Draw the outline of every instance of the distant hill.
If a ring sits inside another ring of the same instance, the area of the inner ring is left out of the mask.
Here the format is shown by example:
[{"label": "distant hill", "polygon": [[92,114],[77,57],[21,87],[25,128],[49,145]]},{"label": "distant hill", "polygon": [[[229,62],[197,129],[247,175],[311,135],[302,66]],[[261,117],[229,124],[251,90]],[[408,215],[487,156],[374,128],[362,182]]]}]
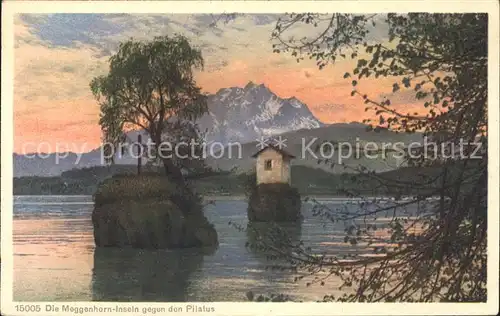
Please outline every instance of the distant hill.
[{"label": "distant hill", "polygon": [[[325,141],[351,143],[354,152],[357,141],[361,147],[367,142],[393,144],[399,142],[408,144],[414,141],[421,141],[422,136],[418,134],[400,134],[386,130],[374,131],[367,131],[365,125],[358,123],[339,123],[312,129],[302,129],[277,135],[275,137],[281,136],[285,141],[285,149],[297,157],[293,162],[294,165],[301,165],[322,169],[326,171],[336,173],[350,171],[338,165],[333,166],[322,164],[318,165],[318,160],[308,151],[303,151],[309,143],[314,142],[309,148],[314,152],[316,146]],[[85,168],[97,166],[105,166],[99,148],[83,154],[77,164],[78,156],[74,153],[70,153],[64,158],[60,158],[55,154],[51,154],[44,158],[37,157],[31,158],[24,155],[14,154],[14,176],[58,176],[63,172],[76,168]],[[232,146],[231,157],[227,146],[222,153],[216,146],[213,155],[218,158],[208,157],[206,161],[209,166],[214,168],[228,171],[236,168],[238,172],[245,172],[253,168],[255,162],[252,156],[258,149],[256,141],[241,144],[241,157],[238,157],[239,151],[237,146]],[[372,170],[379,172],[392,170],[401,166],[399,162],[391,158],[383,159],[379,157],[371,159],[361,157],[357,160],[354,153],[350,159],[344,159],[343,162],[349,166],[354,167],[361,164]],[[136,160],[126,155],[117,159],[116,163],[122,165],[136,165]],[[333,154],[334,162],[338,163],[338,150]]]},{"label": "distant hill", "polygon": [[[238,158],[223,155],[220,159],[208,158],[207,162],[210,166],[224,170],[236,168],[241,172],[249,171],[253,166],[252,154],[257,151],[256,142],[257,138],[281,135],[286,141],[286,149],[299,158],[293,162],[297,165],[321,168],[326,171],[337,173],[347,171],[337,166],[333,168],[317,165],[317,160],[311,155],[302,156],[303,141],[305,145],[317,137],[316,145],[322,141],[351,142],[354,146],[357,139],[362,143],[367,142],[385,143],[402,141],[407,142],[421,139],[420,135],[397,134],[383,129],[379,133],[366,131],[366,126],[360,123],[343,123],[327,125],[321,122],[312,114],[307,105],[294,97],[285,99],[279,97],[264,85],[249,82],[244,88],[234,87],[219,90],[217,93],[208,96],[208,113],[199,119],[197,123],[202,131],[206,131],[207,142],[216,142],[226,145],[230,142],[239,142],[242,146],[242,157]],[[85,168],[106,165],[100,147],[91,151],[80,154],[73,153],[47,154],[34,156],[13,154],[14,177],[31,176],[58,176],[63,172],[76,168]],[[392,170],[400,165],[396,161],[377,159],[352,159],[346,163],[353,166],[361,163],[376,171]],[[136,160],[126,152],[121,156],[115,155],[115,163],[120,164],[136,164]],[[133,143],[141,133],[144,143],[149,138],[145,131],[130,131],[127,136]],[[220,146],[213,151],[220,151]]]},{"label": "distant hill", "polygon": [[[48,195],[52,194],[61,195],[77,195],[81,194],[88,195],[92,195],[101,181],[112,176],[127,174],[136,174],[136,167],[131,165],[117,165],[110,167],[93,167],[82,169],[75,169],[65,172],[60,177],[18,177],[14,178],[14,195]],[[198,191],[204,194],[244,194],[248,178],[248,174],[240,173],[241,174],[221,172],[215,174],[190,181]],[[332,181],[332,175],[321,170],[300,166],[293,166],[292,172],[293,185],[302,188],[307,191],[308,189],[312,190],[325,189],[329,191],[335,186],[329,185],[335,181]],[[161,173],[164,171],[160,168],[149,167],[144,169],[144,173]]]},{"label": "distant hill", "polygon": [[[111,168],[103,167],[94,167],[81,170],[77,169],[69,171],[58,177],[26,177],[14,178],[14,195],[92,195],[101,181],[114,175],[127,174],[136,174],[135,166],[122,165]],[[346,196],[345,190],[355,190],[368,196],[394,194],[398,192],[390,192],[383,188],[378,188],[378,183],[365,176],[360,175],[338,174],[328,173],[321,169],[304,166],[292,166],[291,174],[292,186],[296,187],[302,195],[317,195]],[[190,182],[199,193],[206,195],[244,195],[249,179],[249,173],[226,173],[222,172],[194,180]],[[388,179],[404,179],[408,182],[412,179],[418,180],[423,176],[431,175],[439,170],[432,168],[408,168],[381,173],[378,175]],[[420,193],[415,191],[409,185],[401,194]],[[145,172],[157,173],[163,170],[145,169]]]},{"label": "distant hill", "polygon": [[[292,165],[305,166],[321,169],[325,171],[335,173],[352,172],[352,168],[362,165],[371,170],[378,172],[382,172],[396,169],[402,166],[401,161],[394,159],[388,151],[387,157],[383,158],[381,154],[373,158],[362,153],[365,144],[369,142],[375,143],[381,148],[382,144],[390,145],[403,142],[406,146],[413,142],[422,142],[422,134],[410,134],[396,133],[388,130],[368,131],[366,125],[359,123],[338,123],[312,129],[302,129],[278,135],[273,139],[277,140],[279,136],[286,141],[284,149],[297,157],[292,161]],[[221,158],[207,158],[207,164],[215,169],[228,170],[235,168],[240,172],[245,172],[253,168],[255,161],[251,156],[259,149],[257,140],[241,145],[241,157],[237,158],[239,152],[237,146],[226,147]],[[343,158],[347,156],[347,144],[351,144],[352,155],[348,158],[339,159],[340,150],[335,149],[331,160],[326,163],[323,158],[329,157],[330,153],[326,152],[324,157],[315,149],[324,142],[344,144]],[[356,144],[359,144],[360,151],[359,160],[356,156]],[[349,167],[340,166],[339,162]],[[318,164],[319,159],[324,160]]]}]

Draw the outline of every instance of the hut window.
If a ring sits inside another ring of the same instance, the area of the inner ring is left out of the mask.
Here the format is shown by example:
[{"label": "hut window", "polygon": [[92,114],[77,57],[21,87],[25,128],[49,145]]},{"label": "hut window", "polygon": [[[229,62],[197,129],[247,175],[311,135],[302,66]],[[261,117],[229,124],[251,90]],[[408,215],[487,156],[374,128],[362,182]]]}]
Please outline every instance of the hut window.
[{"label": "hut window", "polygon": [[272,160],[265,160],[265,170],[271,170],[272,168]]}]

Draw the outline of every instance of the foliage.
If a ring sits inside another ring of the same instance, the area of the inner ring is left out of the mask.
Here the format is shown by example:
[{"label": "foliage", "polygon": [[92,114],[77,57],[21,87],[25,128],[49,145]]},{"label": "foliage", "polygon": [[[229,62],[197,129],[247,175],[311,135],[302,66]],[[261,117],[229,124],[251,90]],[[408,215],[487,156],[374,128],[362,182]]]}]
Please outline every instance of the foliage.
[{"label": "foliage", "polygon": [[[124,132],[131,129],[140,128],[146,131],[152,139],[157,155],[165,133],[175,138],[184,131],[192,132],[186,126],[207,111],[206,96],[202,94],[194,79],[194,70],[203,68],[203,59],[200,51],[191,47],[187,39],[182,36],[168,37],[155,37],[151,42],[142,42],[130,40],[121,44],[117,53],[110,58],[110,69],[107,75],[94,78],[90,85],[92,92],[100,104],[101,110],[100,124],[104,135],[105,149],[115,151],[117,147],[124,139]],[[183,179],[181,171],[165,153],[161,160],[169,177],[176,182],[182,183]]]},{"label": "foliage", "polygon": [[[442,171],[438,168],[434,167],[421,168],[411,167],[375,174],[332,174],[320,169],[316,169],[304,166],[296,165],[291,167],[292,179],[292,187],[297,188],[300,194],[318,196],[324,195],[331,196],[348,196],[354,191],[364,196],[418,195],[427,191],[431,188],[421,188],[408,185],[401,187],[394,187],[381,184],[379,179],[395,180],[402,179],[420,181],[433,174],[437,176]],[[99,184],[112,176],[123,177],[134,175],[138,172],[136,166],[116,164],[104,167],[98,166],[67,171],[59,177],[22,177],[14,178],[13,189],[15,195],[38,195],[49,194],[62,195],[66,194],[73,195],[78,194],[91,195],[95,193]],[[186,176],[187,181],[198,193],[208,195],[245,195],[249,197],[250,193],[255,189],[256,183],[255,173],[237,173],[212,171],[203,173],[203,176]],[[162,168],[144,165],[143,176],[157,176],[162,173]],[[472,167],[465,175],[475,171]],[[459,169],[455,168],[454,174],[458,173]],[[435,183],[433,190],[438,187]]]},{"label": "foliage", "polygon": [[100,184],[94,195],[94,201],[96,205],[102,205],[125,200],[140,200],[155,199],[159,200],[168,198],[176,189],[176,186],[160,175],[143,175],[139,176],[135,175],[115,175]]},{"label": "foliage", "polygon": [[13,179],[13,195],[69,195],[80,194],[91,195],[96,187],[85,182],[76,180],[68,180],[61,177],[36,177],[17,177]]},{"label": "foliage", "polygon": [[136,176],[122,175],[109,178],[100,184],[94,197],[95,205],[92,216],[96,246],[106,246],[123,247],[130,246],[138,248],[162,248],[213,247],[217,246],[217,234],[214,228],[204,216],[200,197],[186,187],[180,187],[171,182],[165,177],[157,174]]},{"label": "foliage", "polygon": [[[325,14],[290,14],[278,21],[272,37],[276,40],[275,53],[288,52],[300,60],[306,57],[316,60],[320,69],[340,58],[352,58],[358,61],[353,73],[345,73],[344,78],[352,82],[352,95],[361,96],[367,105],[367,111],[373,111],[378,116],[375,126],[408,133],[422,132],[437,145],[431,155],[421,155],[417,158],[408,157],[414,167],[422,170],[431,167],[433,172],[424,172],[421,178],[389,177],[368,172],[361,166],[357,170],[362,176],[394,191],[408,187],[423,192],[402,201],[396,193],[394,202],[383,203],[377,198],[368,200],[355,188],[344,191],[350,196],[362,198],[358,212],[347,212],[344,208],[330,209],[318,201],[313,212],[333,222],[347,222],[345,242],[353,244],[383,242],[386,246],[374,248],[381,255],[372,257],[355,257],[348,261],[332,256],[318,255],[303,247],[297,247],[289,259],[296,269],[315,276],[311,283],[324,283],[333,275],[344,281],[342,287],[354,287],[352,293],[339,297],[325,294],[324,301],[457,301],[486,302],[487,169],[487,14],[388,14],[383,22],[388,28],[388,43],[370,43],[365,39],[370,26],[381,22],[377,15]],[[393,78],[393,96],[402,91],[411,92],[416,102],[421,102],[421,111],[412,114],[403,107],[394,107],[388,97],[381,101],[371,98],[358,89],[358,80],[369,78]],[[315,38],[286,39],[292,28],[305,23],[323,28]],[[376,232],[376,218],[382,216],[391,216],[390,225],[383,239]],[[410,207],[417,209],[416,216],[404,217],[388,214]],[[481,148],[479,160],[471,154],[476,147]],[[425,148],[421,146],[415,149],[419,153],[424,153]],[[361,50],[370,58],[360,58]],[[397,246],[387,246],[389,242]]]}]

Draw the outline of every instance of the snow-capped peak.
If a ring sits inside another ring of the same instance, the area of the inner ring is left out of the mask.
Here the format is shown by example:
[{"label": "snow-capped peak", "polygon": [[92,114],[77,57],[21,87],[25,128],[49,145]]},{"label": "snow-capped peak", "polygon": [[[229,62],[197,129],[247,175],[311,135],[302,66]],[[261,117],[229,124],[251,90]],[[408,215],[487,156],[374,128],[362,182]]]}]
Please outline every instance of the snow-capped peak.
[{"label": "snow-capped peak", "polygon": [[263,135],[268,135],[271,130],[279,133],[306,128],[315,128],[323,125],[310,111],[307,106],[295,97],[284,99],[279,97],[263,84],[257,84],[250,81],[244,88],[236,87],[221,89],[215,94],[209,96],[208,101],[209,113],[201,118],[198,122],[202,130],[208,129],[208,138],[215,141],[225,142],[230,139],[234,141],[235,135],[238,135],[238,140],[243,142],[252,141]]}]

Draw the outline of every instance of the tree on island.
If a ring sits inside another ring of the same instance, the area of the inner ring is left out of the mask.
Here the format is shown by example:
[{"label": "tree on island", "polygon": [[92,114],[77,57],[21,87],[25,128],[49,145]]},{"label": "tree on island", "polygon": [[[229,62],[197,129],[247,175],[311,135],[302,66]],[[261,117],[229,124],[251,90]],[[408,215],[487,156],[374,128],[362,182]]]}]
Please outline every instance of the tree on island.
[{"label": "tree on island", "polygon": [[92,79],[90,87],[101,108],[100,125],[103,132],[105,144],[106,157],[112,157],[118,147],[122,147],[127,132],[136,129],[142,129],[148,133],[153,143],[154,151],[148,150],[148,158],[157,158],[162,162],[167,176],[151,175],[144,177],[115,177],[102,181],[94,194],[94,208],[92,215],[96,247],[175,248],[209,248],[214,251],[218,244],[217,232],[204,215],[201,198],[187,183],[183,170],[193,167],[190,152],[184,152],[187,163],[177,160],[175,145],[186,138],[197,140],[199,136],[195,120],[207,111],[207,101],[194,79],[194,71],[203,68],[203,59],[200,51],[192,47],[184,36],[164,36],[145,42],[130,40],[121,44],[116,54],[111,57],[109,74]]},{"label": "tree on island", "polygon": [[[409,189],[413,196],[410,200],[381,204],[377,200],[364,198],[370,195],[370,190],[341,190],[340,194],[364,199],[357,211],[342,208],[334,209],[316,200],[313,213],[335,222],[354,223],[346,227],[345,242],[353,244],[383,242],[393,245],[373,247],[380,256],[351,258],[346,261],[334,256],[322,256],[310,251],[300,243],[289,244],[294,250],[290,252],[265,244],[253,245],[291,263],[291,270],[299,273],[297,279],[304,279],[304,274],[316,276],[307,284],[316,283],[325,284],[332,275],[340,277],[343,281],[342,287],[354,287],[354,292],[338,297],[328,294],[324,296],[324,301],[456,301],[485,302],[487,298],[486,286],[487,248],[487,66],[488,14],[388,14],[379,19],[380,15],[332,14],[287,14],[279,19],[272,34],[274,52],[291,54],[299,62],[305,58],[316,60],[319,70],[341,59],[357,59],[357,65],[351,73],[345,73],[344,78],[352,82],[352,96],[362,97],[369,113],[376,113],[377,120],[368,119],[363,122],[376,130],[382,128],[408,133],[421,132],[437,145],[420,158],[411,160],[410,174],[405,177],[402,169],[400,178],[385,178],[361,166],[355,170],[359,174],[355,178],[365,182],[369,179],[378,183],[377,192],[383,189],[397,198]],[[393,78],[393,98],[400,91],[410,94],[421,106],[417,112],[404,107],[393,106],[389,97],[370,96],[359,90],[358,81],[364,78]],[[368,38],[369,32],[378,23],[386,23],[388,40],[384,43],[372,43]],[[389,237],[376,237],[380,230],[373,222],[379,217],[393,214],[385,233]],[[294,36],[294,32],[308,25],[319,31],[312,37]],[[414,206],[419,212],[413,217],[396,216],[396,212]],[[462,143],[462,155],[451,156],[449,150],[454,146],[459,149]],[[252,300],[273,300],[261,295],[256,298],[252,292],[247,296]],[[429,197],[438,197],[436,202],[428,202]],[[424,154],[423,146],[413,149]]]},{"label": "tree on island", "polygon": [[186,185],[182,170],[183,163],[176,160],[171,148],[161,147],[162,142],[167,137],[169,141],[187,137],[199,138],[194,121],[207,111],[207,101],[194,79],[194,71],[203,69],[204,61],[200,50],[193,48],[184,36],[177,35],[173,37],[155,37],[153,41],[145,42],[130,40],[120,44],[118,52],[110,58],[109,74],[94,78],[90,84],[91,90],[100,105],[101,111],[99,123],[104,136],[105,150],[114,152],[124,139],[125,132],[139,128],[147,132],[154,144],[155,157],[161,161],[170,180],[182,186]]}]

